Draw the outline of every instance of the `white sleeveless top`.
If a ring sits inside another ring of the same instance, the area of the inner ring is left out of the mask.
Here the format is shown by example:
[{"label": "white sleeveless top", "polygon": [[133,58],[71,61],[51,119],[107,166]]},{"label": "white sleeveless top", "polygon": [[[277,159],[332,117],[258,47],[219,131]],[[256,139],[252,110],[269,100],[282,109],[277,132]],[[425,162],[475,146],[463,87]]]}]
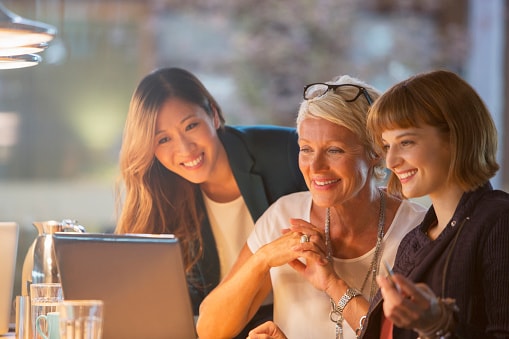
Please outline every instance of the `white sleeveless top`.
[{"label": "white sleeveless top", "polygon": [[[304,278],[288,265],[271,268],[270,273],[272,283],[274,300],[274,320],[289,339],[313,339],[317,338],[330,339],[335,338],[335,324],[328,318],[331,307],[329,298],[325,293],[316,289]],[[310,221],[310,212],[313,199],[309,191],[295,193],[282,197],[273,204],[269,208],[257,221],[255,229],[248,239],[248,246],[253,253],[265,244],[270,242],[280,237],[282,228],[289,228],[289,218],[299,218]],[[404,200],[399,207],[390,227],[384,236],[382,258],[392,266],[399,243],[406,233],[418,225],[425,215],[426,208],[414,202]],[[348,259],[333,258],[334,268],[350,287],[360,288],[372,259],[374,252],[374,248],[358,258]],[[351,328],[345,320],[343,326],[345,339],[355,339],[355,328]],[[369,288],[362,290],[364,297],[369,298]]]},{"label": "white sleeveless top", "polygon": [[254,223],[242,195],[238,198],[230,202],[224,203],[219,203],[212,200],[202,192],[205,205],[209,220],[216,243],[220,264],[220,274],[221,280],[227,274],[235,262],[250,233],[254,227]]}]

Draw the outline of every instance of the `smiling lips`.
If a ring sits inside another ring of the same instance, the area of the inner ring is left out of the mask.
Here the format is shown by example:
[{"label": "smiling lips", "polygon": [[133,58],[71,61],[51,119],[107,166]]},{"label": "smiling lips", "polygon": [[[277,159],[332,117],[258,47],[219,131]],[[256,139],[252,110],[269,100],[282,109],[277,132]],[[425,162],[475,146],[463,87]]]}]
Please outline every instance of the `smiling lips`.
[{"label": "smiling lips", "polygon": [[189,169],[195,168],[196,167],[200,165],[203,162],[204,156],[202,152],[198,157],[190,161],[186,162],[182,162],[181,165]]},{"label": "smiling lips", "polygon": [[329,179],[325,180],[313,180],[314,184],[317,186],[322,187],[333,184],[339,182],[339,179]]},{"label": "smiling lips", "polygon": [[397,173],[398,178],[399,178],[402,183],[407,181],[417,173],[417,170],[413,169],[415,170],[406,171],[406,172]]}]

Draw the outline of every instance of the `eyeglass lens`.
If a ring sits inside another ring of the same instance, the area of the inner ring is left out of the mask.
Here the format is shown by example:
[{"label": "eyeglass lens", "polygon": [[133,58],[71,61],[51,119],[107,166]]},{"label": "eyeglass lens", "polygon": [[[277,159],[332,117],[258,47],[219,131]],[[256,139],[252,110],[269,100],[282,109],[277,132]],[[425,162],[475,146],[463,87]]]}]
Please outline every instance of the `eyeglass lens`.
[{"label": "eyeglass lens", "polygon": [[306,86],[304,90],[304,99],[308,100],[324,95],[327,91],[332,90],[338,91],[343,87],[353,87],[357,89],[357,92],[342,91],[341,94],[347,102],[355,101],[362,93],[370,106],[372,104],[372,100],[367,91],[367,90],[362,87],[351,84],[345,84],[337,85],[321,83],[317,83]]},{"label": "eyeglass lens", "polygon": [[307,100],[315,98],[323,95],[330,89],[329,85],[325,84],[315,84],[308,86],[305,90],[304,94],[304,98]]}]

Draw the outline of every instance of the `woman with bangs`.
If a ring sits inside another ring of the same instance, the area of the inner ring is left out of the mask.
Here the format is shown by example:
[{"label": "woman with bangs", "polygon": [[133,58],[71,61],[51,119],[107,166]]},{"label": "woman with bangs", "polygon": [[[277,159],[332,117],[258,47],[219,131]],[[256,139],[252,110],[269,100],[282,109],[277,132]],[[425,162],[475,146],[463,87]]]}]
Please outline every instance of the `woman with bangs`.
[{"label": "woman with bangs", "polygon": [[[175,234],[181,245],[194,314],[197,315],[200,303],[230,269],[257,220],[269,205],[281,196],[307,189],[298,167],[298,152],[297,135],[294,128],[273,126],[226,126],[220,106],[199,79],[188,71],[178,68],[161,68],[145,76],[138,85],[132,96],[124,130],[120,159],[121,178],[118,184],[117,194],[120,213],[116,233],[128,233]],[[272,317],[272,301],[267,299],[247,329]],[[245,338],[246,333],[241,333],[240,337]]]},{"label": "woman with bangs", "polygon": [[480,97],[468,83],[452,72],[440,70],[414,76],[393,86],[374,103],[368,118],[368,129],[376,141],[385,151],[386,165],[392,172],[388,185],[388,192],[408,198],[428,196],[433,203],[421,224],[404,237],[398,249],[392,276],[379,276],[377,280],[381,288],[374,300],[364,329],[363,338],[509,338],[509,225],[509,193],[493,189],[489,181],[499,168],[496,161],[497,131],[489,112]]},{"label": "woman with bangs", "polygon": [[259,219],[231,272],[205,299],[201,305],[197,328],[200,339],[232,338],[246,324],[267,296],[274,294],[274,322],[268,322],[249,332],[249,338],[283,338],[282,330],[289,338],[302,339],[330,338],[353,339],[360,330],[371,300],[378,289],[375,279],[384,261],[392,265],[398,245],[403,236],[423,219],[425,208],[413,202],[388,194],[382,186],[385,169],[382,159],[366,131],[366,117],[370,106],[379,94],[373,87],[349,76],[342,76],[330,82],[309,84],[304,91],[304,100],[300,106],[297,119],[298,142],[300,147],[299,167],[305,179],[309,191],[290,194],[277,200]]}]

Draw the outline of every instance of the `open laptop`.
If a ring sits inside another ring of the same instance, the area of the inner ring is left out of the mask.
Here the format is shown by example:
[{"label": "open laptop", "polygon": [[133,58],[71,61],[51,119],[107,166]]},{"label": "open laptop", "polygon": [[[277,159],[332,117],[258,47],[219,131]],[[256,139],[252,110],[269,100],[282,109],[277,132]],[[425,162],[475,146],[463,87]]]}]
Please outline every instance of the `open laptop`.
[{"label": "open laptop", "polygon": [[176,238],[170,235],[124,235],[84,233],[54,233],[54,247],[63,290],[64,298],[68,300],[83,299],[98,299],[104,301],[103,339],[138,339],[143,338],[160,339],[196,339],[194,320],[185,275],[179,242]]},{"label": "open laptop", "polygon": [[9,331],[9,326],[12,318],[11,314],[13,302],[13,289],[15,273],[18,239],[19,229],[17,223],[13,222],[0,222],[0,306],[0,335],[5,334]]}]

